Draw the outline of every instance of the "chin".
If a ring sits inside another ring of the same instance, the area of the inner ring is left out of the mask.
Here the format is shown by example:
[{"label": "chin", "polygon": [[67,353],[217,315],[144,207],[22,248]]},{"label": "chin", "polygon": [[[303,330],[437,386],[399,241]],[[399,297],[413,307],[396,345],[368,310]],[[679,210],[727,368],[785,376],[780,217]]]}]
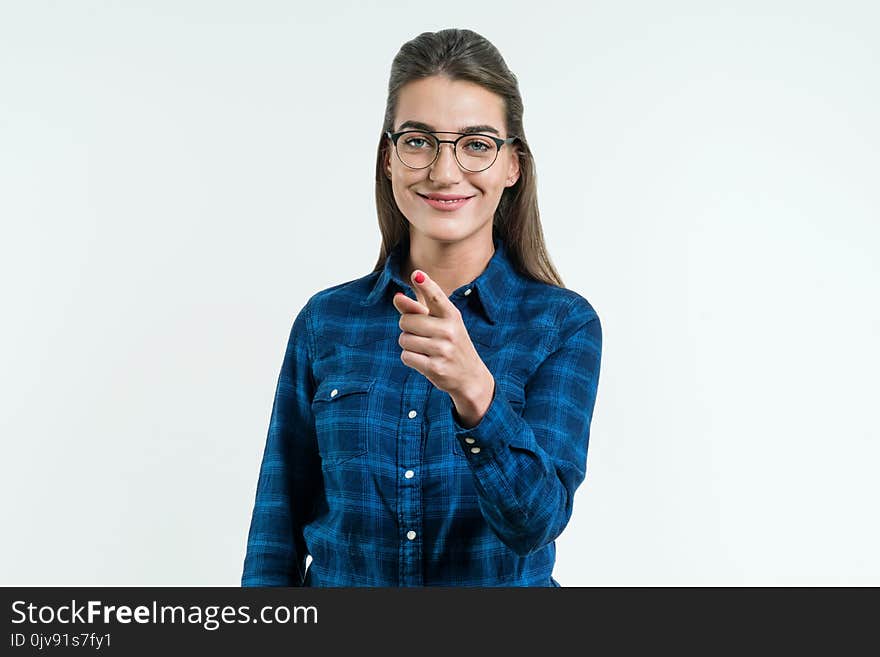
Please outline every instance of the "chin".
[{"label": "chin", "polygon": [[461,221],[456,223],[451,220],[437,220],[433,217],[426,220],[412,224],[419,232],[426,236],[439,241],[456,241],[471,231],[472,227],[470,221]]}]

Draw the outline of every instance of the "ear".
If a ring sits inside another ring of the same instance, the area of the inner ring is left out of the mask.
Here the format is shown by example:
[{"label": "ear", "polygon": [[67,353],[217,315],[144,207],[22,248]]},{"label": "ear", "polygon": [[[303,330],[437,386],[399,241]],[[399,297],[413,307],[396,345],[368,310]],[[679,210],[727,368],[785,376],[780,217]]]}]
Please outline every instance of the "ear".
[{"label": "ear", "polygon": [[507,181],[505,186],[510,187],[516,184],[520,176],[520,150],[519,145],[515,143],[511,151],[511,156],[509,159]]}]

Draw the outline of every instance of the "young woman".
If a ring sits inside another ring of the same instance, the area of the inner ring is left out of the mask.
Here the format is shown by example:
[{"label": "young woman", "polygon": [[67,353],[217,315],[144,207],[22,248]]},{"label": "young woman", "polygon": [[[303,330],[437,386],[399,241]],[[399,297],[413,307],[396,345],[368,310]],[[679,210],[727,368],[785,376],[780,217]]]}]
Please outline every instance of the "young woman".
[{"label": "young woman", "polygon": [[374,272],[314,294],[294,320],[280,374],[257,489],[242,578],[242,586],[560,586],[552,576],[556,540],[570,519],[575,491],[585,477],[588,441],[599,376],[602,335],[598,315],[586,298],[564,287],[545,250],[536,197],[535,167],[522,125],[523,106],[516,78],[491,42],[468,29],[423,33],[403,46],[393,61],[384,123],[377,156],[376,198],[383,243]]}]

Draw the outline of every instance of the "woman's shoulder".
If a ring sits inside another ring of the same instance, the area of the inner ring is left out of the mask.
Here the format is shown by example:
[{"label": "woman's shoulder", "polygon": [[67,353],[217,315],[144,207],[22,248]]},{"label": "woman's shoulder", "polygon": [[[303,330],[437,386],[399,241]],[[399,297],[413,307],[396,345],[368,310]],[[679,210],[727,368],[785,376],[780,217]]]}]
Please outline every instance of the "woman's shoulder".
[{"label": "woman's shoulder", "polygon": [[321,289],[313,293],[309,298],[306,304],[313,314],[319,314],[323,311],[349,307],[354,304],[359,304],[370,294],[374,287],[380,272],[374,271],[369,274]]},{"label": "woman's shoulder", "polygon": [[575,290],[540,281],[530,279],[523,283],[523,292],[517,303],[521,306],[523,312],[533,317],[543,317],[545,322],[556,328],[566,325],[582,325],[594,319],[598,319],[598,313],[590,301],[580,293]]}]

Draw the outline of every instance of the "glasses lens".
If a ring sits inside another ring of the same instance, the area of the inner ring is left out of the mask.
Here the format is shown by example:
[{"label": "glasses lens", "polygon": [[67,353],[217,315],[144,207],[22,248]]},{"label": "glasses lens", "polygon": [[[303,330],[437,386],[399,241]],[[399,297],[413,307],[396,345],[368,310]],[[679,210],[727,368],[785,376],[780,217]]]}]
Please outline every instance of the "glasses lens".
[{"label": "glasses lens", "polygon": [[431,164],[437,153],[438,142],[430,133],[408,132],[399,137],[397,143],[397,152],[402,162],[406,165],[413,168],[424,168]]},{"label": "glasses lens", "polygon": [[458,142],[456,152],[457,157],[461,165],[467,170],[475,172],[484,170],[493,164],[497,156],[497,146],[495,142],[484,136],[475,135],[464,137]]}]

